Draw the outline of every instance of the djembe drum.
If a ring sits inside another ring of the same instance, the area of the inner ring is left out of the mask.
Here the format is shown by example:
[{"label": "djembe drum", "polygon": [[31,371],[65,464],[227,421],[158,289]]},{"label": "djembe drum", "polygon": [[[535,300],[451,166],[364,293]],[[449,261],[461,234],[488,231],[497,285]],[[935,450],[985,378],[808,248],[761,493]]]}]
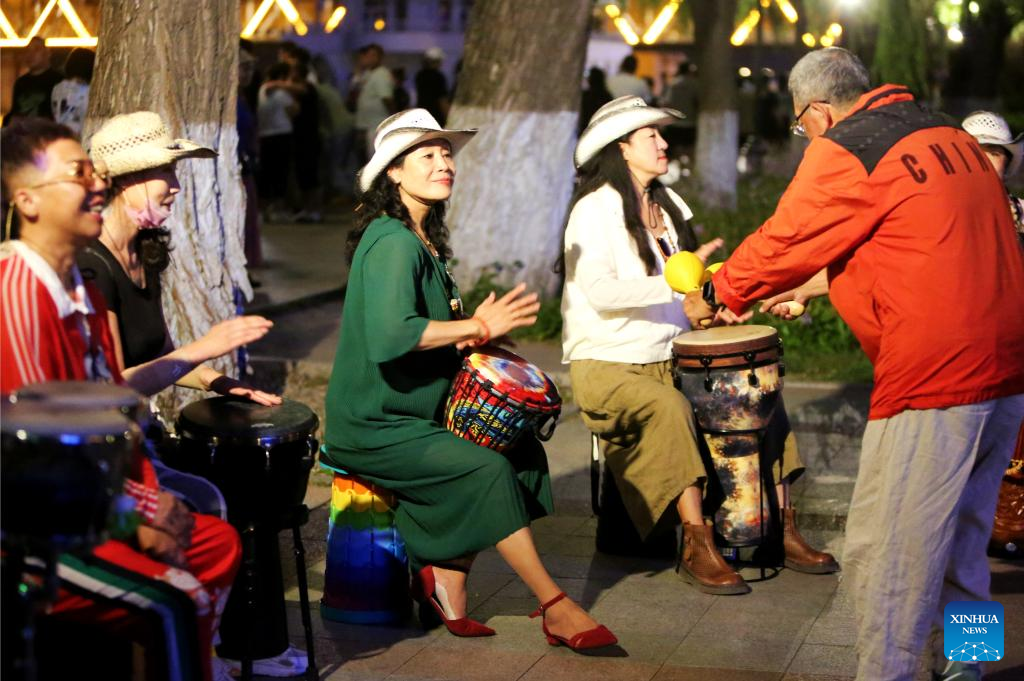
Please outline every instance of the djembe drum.
[{"label": "djembe drum", "polygon": [[277,656],[289,647],[278,535],[284,528],[292,531],[310,674],[316,674],[306,583],[304,551],[299,528],[309,517],[303,502],[318,445],[315,435],[320,420],[305,404],[286,399],[279,406],[266,406],[236,397],[216,397],[190,403],[180,412],[177,423],[178,446],[168,451],[165,462],[177,469],[207,478],[219,488],[228,505],[228,521],[241,532],[244,559],[224,611],[220,632],[222,641],[218,651],[225,657],[243,660],[243,675],[251,660]]},{"label": "djembe drum", "polygon": [[[14,394],[3,406],[3,417],[0,429],[2,480],[0,523],[2,530],[2,593],[6,606],[2,637],[5,650],[5,670],[33,680],[36,674],[36,616],[58,596],[57,559],[64,552],[84,552],[106,541],[109,527],[120,525],[123,530],[132,528],[126,521],[133,516],[134,503],[119,505],[123,481],[139,451],[141,432],[121,411],[84,403],[72,408],[44,395],[29,396],[27,391]],[[74,393],[75,384],[55,382],[46,384],[46,393],[59,396]],[[22,579],[26,572],[38,573],[40,578]]]},{"label": "djembe drum", "polygon": [[772,417],[782,389],[781,346],[776,330],[767,326],[752,325],[692,331],[673,339],[675,373],[680,389],[692,405],[696,420],[708,448],[724,499],[715,514],[715,530],[720,542],[728,547],[756,546],[764,542],[770,514],[761,465],[761,442],[764,431]]},{"label": "djembe drum", "polygon": [[499,452],[509,449],[524,432],[531,431],[542,441],[547,441],[553,434],[561,408],[561,398],[553,382],[539,368],[511,352],[495,347],[488,347],[469,354],[465,359],[453,383],[445,411],[445,425],[451,432],[472,442]]}]

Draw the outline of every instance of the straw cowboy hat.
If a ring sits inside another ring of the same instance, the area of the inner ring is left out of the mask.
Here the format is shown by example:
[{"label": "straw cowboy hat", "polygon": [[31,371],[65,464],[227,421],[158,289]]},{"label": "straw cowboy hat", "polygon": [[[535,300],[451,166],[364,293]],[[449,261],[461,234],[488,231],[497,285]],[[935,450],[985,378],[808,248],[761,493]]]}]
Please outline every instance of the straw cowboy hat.
[{"label": "straw cowboy hat", "polygon": [[981,145],[995,145],[1003,147],[1010,153],[1011,159],[1007,167],[1006,176],[1011,176],[1020,168],[1024,152],[1024,132],[1013,138],[1008,124],[1002,117],[994,113],[986,111],[976,111],[965,118],[962,124],[963,129],[976,138],[977,142]]},{"label": "straw cowboy hat", "polygon": [[172,139],[162,119],[156,112],[140,111],[113,117],[101,126],[93,135],[90,142],[90,154],[94,162],[108,177],[116,177],[127,174],[160,167],[185,158],[212,158],[217,156],[217,152],[187,139]]},{"label": "straw cowboy hat", "polygon": [[384,120],[377,128],[374,140],[374,154],[364,168],[360,171],[358,181],[360,192],[367,192],[379,174],[389,166],[394,159],[417,144],[430,140],[439,139],[447,140],[451,145],[454,154],[478,132],[474,129],[456,130],[442,129],[431,114],[424,109],[416,108],[397,113]]},{"label": "straw cowboy hat", "polygon": [[651,107],[640,97],[627,95],[613,100],[597,110],[580,136],[574,155],[575,166],[578,168],[595,156],[605,146],[631,132],[647,126],[667,124],[685,118],[682,113],[674,109]]}]

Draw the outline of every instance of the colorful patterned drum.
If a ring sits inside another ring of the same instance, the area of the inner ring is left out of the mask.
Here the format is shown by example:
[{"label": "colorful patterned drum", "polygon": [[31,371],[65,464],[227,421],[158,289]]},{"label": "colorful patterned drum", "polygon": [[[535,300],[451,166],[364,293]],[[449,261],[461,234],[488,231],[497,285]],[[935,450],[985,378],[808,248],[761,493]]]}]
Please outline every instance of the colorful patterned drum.
[{"label": "colorful patterned drum", "polygon": [[491,347],[468,355],[453,383],[446,407],[446,427],[455,434],[482,446],[501,452],[511,447],[522,433],[531,428],[540,440],[547,441],[553,433],[561,408],[561,399],[553,382],[537,367],[511,352]]},{"label": "colorful patterned drum", "polygon": [[771,419],[782,388],[781,345],[776,331],[769,326],[752,326],[722,327],[684,333],[673,341],[675,372],[680,388],[691,404],[709,450],[721,488],[723,500],[715,515],[715,528],[724,544],[734,547],[760,545],[767,533],[766,523],[770,517],[767,495],[764,491],[760,462],[760,436]]},{"label": "colorful patterned drum", "polygon": [[401,622],[408,616],[410,607],[409,578],[405,545],[394,525],[394,498],[391,493],[349,474],[336,472],[333,478],[324,593],[321,603],[321,614],[325,619],[356,624],[385,624]]}]

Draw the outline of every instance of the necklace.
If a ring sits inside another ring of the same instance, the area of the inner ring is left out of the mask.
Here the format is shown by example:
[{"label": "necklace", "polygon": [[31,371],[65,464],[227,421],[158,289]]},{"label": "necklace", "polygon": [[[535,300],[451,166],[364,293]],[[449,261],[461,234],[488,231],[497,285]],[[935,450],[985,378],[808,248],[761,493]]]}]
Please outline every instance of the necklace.
[{"label": "necklace", "polygon": [[459,318],[464,317],[463,303],[453,276],[448,264],[447,259],[441,257],[438,251],[429,240],[420,235],[419,231],[413,230],[423,245],[433,257],[432,259],[436,269],[439,263],[443,268],[443,274],[447,281],[447,286],[450,297],[449,302],[449,306],[453,313],[457,314]]}]

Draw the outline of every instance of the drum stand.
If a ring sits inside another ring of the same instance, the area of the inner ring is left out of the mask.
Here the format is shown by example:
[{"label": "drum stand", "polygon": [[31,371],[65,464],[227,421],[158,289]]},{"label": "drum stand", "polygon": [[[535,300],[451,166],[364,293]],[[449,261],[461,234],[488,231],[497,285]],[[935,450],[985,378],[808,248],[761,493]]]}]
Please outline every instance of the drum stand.
[{"label": "drum stand", "polygon": [[[258,594],[258,586],[260,582],[259,562],[279,565],[278,532],[283,529],[291,529],[300,601],[301,616],[305,637],[307,656],[306,678],[315,681],[319,678],[315,657],[314,644],[306,570],[305,552],[300,529],[309,519],[309,508],[302,504],[276,523],[266,528],[249,521],[241,532],[243,556],[241,576],[244,581],[245,605],[245,649],[241,659],[241,680],[251,681],[253,673],[253,661],[257,653],[254,649],[255,623],[263,604],[270,600],[283,602],[283,585],[279,572],[280,568],[271,568],[271,574],[264,574],[265,581],[274,582]],[[257,549],[258,544],[264,547],[262,551]]]}]

